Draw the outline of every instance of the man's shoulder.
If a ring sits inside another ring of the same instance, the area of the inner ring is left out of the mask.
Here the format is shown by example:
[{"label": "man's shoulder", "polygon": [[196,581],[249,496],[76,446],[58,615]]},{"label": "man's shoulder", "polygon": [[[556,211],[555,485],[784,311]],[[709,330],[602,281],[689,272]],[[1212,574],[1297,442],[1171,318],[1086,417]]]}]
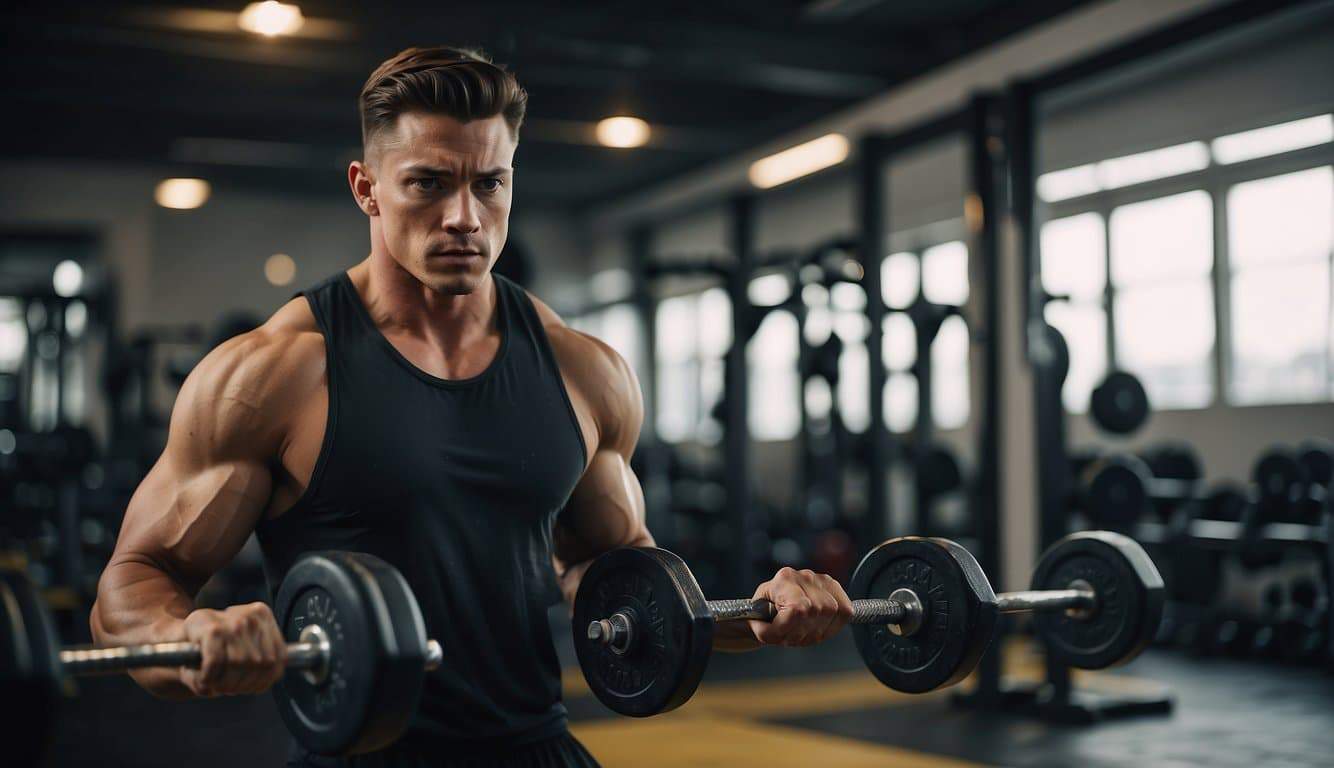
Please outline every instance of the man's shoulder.
[{"label": "man's shoulder", "polygon": [[588,378],[605,383],[608,376],[620,377],[631,373],[628,365],[614,348],[597,338],[566,325],[561,317],[544,302],[528,291],[528,296],[546,333],[563,373],[568,377],[579,379]]},{"label": "man's shoulder", "polygon": [[324,339],[304,298],[298,297],[287,303],[258,328],[225,341],[206,355],[191,373],[182,389],[181,397],[206,401],[237,401],[263,412],[282,411],[324,384],[326,364]]},{"label": "man's shoulder", "polygon": [[565,324],[557,314],[537,298],[529,294],[546,333],[564,381],[576,390],[580,398],[591,410],[601,436],[609,445],[632,451],[643,419],[643,399],[638,379],[631,365],[612,347],[600,339],[572,328]]}]

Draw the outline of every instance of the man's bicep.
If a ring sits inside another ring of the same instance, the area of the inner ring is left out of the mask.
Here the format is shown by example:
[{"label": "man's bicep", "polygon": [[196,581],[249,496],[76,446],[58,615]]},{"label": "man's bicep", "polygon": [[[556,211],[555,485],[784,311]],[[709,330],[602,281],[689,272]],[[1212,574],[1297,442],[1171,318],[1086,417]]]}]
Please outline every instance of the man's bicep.
[{"label": "man's bicep", "polygon": [[555,536],[556,557],[563,563],[569,565],[593,558],[605,551],[622,546],[652,545],[653,540],[645,524],[645,506],[642,488],[627,459],[619,452],[607,450],[598,452],[573,492],[559,520]]},{"label": "man's bicep", "polygon": [[166,449],[132,496],[108,571],[123,563],[151,565],[166,572],[191,593],[235,556],[259,521],[270,496],[272,481],[267,458],[269,448],[258,407],[236,394],[247,391],[224,356],[202,363],[182,388],[173,410]]},{"label": "man's bicep", "polygon": [[167,573],[183,588],[192,593],[235,556],[258,523],[266,505],[271,485],[270,473],[263,463],[231,460],[200,467],[183,468],[165,453],[135,492],[126,511],[121,531],[108,571],[123,563],[150,565]]}]

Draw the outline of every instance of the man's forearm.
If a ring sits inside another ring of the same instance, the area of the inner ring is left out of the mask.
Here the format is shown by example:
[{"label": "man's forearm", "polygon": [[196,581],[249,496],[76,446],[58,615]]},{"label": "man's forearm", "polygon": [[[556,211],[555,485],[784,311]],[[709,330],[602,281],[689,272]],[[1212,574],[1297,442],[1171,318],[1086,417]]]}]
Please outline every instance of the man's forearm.
[{"label": "man's forearm", "polygon": [[[184,636],[183,622],[194,608],[193,600],[187,591],[158,566],[145,560],[121,559],[108,565],[99,584],[97,599],[90,614],[90,629],[94,643],[101,645],[120,645],[181,640]],[[191,698],[193,694],[181,683],[177,669],[147,668],[129,672],[136,682],[155,696],[171,699]]]}]

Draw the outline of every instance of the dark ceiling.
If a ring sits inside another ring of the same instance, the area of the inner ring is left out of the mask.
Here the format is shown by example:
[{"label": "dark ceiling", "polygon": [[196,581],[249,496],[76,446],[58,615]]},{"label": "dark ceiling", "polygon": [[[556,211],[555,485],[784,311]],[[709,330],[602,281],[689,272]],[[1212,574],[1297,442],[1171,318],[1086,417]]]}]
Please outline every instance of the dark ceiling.
[{"label": "dark ceiling", "polygon": [[[74,2],[22,2],[5,13],[4,153],[10,156],[163,163],[225,183],[252,184],[289,192],[345,194],[342,168],[358,151],[356,96],[366,76],[378,63],[404,46],[447,42],[481,46],[514,71],[530,92],[529,114],[516,163],[516,193],[530,204],[578,209],[671,177],[785,132],[1076,6],[1088,0],[726,0],[711,2],[349,2],[297,0],[308,23],[297,36],[269,41],[235,29],[235,14],[247,3],[210,1]],[[633,114],[648,120],[656,129],[650,146],[632,150],[605,149],[589,142],[592,123],[612,114]]]}]

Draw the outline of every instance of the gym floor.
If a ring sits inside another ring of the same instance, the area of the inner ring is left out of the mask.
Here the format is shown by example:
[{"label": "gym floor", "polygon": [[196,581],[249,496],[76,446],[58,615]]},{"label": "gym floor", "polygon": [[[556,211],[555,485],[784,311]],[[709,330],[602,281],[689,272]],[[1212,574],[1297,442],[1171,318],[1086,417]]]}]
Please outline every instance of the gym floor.
[{"label": "gym floor", "polygon": [[[740,655],[715,654],[703,684],[691,702],[669,714],[641,720],[613,716],[589,694],[573,661],[566,625],[554,627],[566,671],[566,697],[574,732],[605,766],[838,766],[957,767],[979,765],[1036,766],[1262,766],[1288,768],[1329,765],[1334,752],[1334,690],[1329,675],[1308,669],[1225,659],[1194,659],[1178,651],[1152,649],[1126,668],[1076,677],[1080,689],[1120,691],[1167,685],[1177,701],[1172,714],[1111,721],[1089,726],[1052,725],[1027,717],[961,709],[951,704],[952,690],[912,697],[887,690],[866,673],[848,634],[811,649],[771,649]],[[288,739],[269,696],[227,698],[178,704],[155,700],[123,676],[81,679],[79,697],[69,703],[56,735],[51,765],[225,766],[281,764]],[[1007,680],[1033,681],[1041,675],[1041,659],[1026,640],[1014,640],[1005,647]]]}]

